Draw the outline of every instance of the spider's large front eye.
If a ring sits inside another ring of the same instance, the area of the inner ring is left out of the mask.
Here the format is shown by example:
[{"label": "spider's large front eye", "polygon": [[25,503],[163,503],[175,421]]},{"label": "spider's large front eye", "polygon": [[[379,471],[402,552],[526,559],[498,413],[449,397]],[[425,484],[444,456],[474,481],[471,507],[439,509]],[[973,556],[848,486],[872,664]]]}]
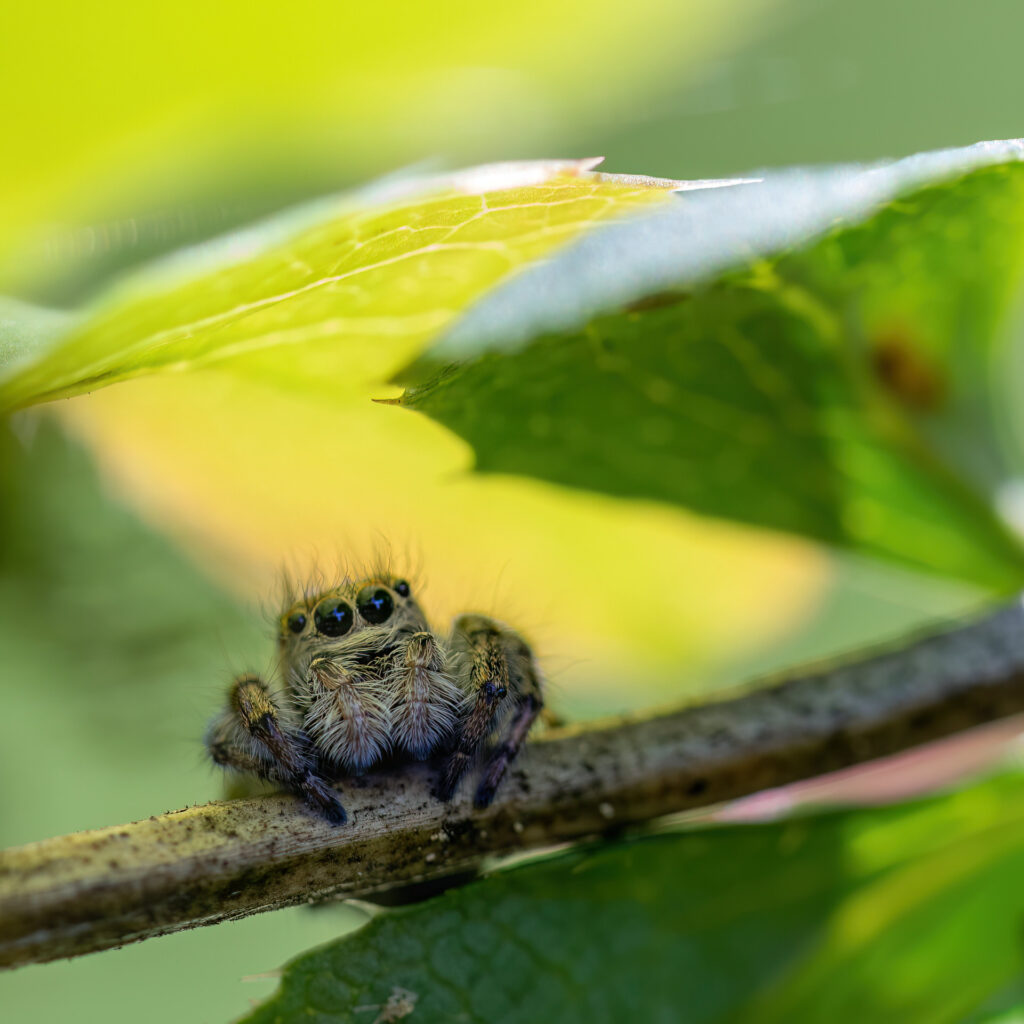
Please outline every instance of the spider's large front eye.
[{"label": "spider's large front eye", "polygon": [[303,632],[307,623],[307,618],[304,612],[298,611],[294,611],[286,618],[286,626],[289,631],[294,634],[299,634]]},{"label": "spider's large front eye", "polygon": [[336,598],[329,598],[320,602],[314,612],[314,618],[317,630],[324,635],[332,637],[342,636],[351,629],[354,619],[352,607],[346,601]]},{"label": "spider's large front eye", "polygon": [[382,587],[369,586],[362,589],[357,597],[356,602],[360,615],[368,622],[372,624],[379,624],[385,622],[391,615],[394,609],[393,599],[389,591]]}]

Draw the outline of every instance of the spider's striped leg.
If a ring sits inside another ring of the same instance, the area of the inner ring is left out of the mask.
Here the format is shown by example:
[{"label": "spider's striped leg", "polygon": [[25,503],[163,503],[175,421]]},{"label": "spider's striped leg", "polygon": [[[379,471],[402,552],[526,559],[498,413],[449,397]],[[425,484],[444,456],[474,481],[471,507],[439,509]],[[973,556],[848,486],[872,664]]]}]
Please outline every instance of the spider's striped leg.
[{"label": "spider's striped leg", "polygon": [[510,762],[516,757],[531,727],[541,711],[540,697],[529,694],[523,700],[511,717],[511,723],[506,736],[493,752],[488,760],[474,799],[475,806],[482,809],[490,804]]},{"label": "spider's striped leg", "polygon": [[511,708],[512,714],[508,736],[490,756],[476,799],[478,807],[489,804],[509,762],[515,757],[529,729],[542,707],[540,680],[529,648],[520,637],[489,618],[477,615],[465,615],[456,620],[452,642],[468,666],[468,688],[473,702],[459,732],[456,748],[447,760],[435,793],[442,800],[450,799],[463,776],[472,764],[485,741]]},{"label": "spider's striped leg", "polygon": [[510,762],[516,757],[531,727],[544,710],[541,675],[530,648],[518,634],[506,630],[504,637],[504,646],[512,693],[516,700],[503,737],[488,759],[474,799],[475,806],[482,809],[490,804]]},{"label": "spider's striped leg", "polygon": [[316,772],[305,742],[282,723],[282,714],[268,686],[256,675],[244,675],[235,680],[229,693],[228,708],[211,723],[206,738],[207,748],[214,763],[279,782],[289,787],[333,824],[343,824],[348,817],[329,784]]},{"label": "spider's striped leg", "polygon": [[461,664],[468,667],[468,678],[465,683],[472,703],[459,728],[455,748],[446,761],[434,792],[438,799],[449,800],[489,734],[507,696],[509,681],[507,660],[503,649],[501,629],[497,624],[481,616],[461,616],[454,624],[452,646],[461,656]]}]

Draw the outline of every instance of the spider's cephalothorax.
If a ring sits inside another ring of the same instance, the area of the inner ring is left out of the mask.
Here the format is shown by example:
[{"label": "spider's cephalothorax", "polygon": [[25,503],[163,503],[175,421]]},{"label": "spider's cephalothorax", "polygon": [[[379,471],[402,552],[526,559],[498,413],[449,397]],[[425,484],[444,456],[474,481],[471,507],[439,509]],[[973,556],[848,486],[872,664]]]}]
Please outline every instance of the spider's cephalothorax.
[{"label": "spider's cephalothorax", "polygon": [[531,650],[519,635],[489,617],[473,614],[458,617],[446,639],[432,632],[405,579],[380,574],[293,601],[281,617],[278,639],[283,677],[273,686],[251,673],[234,680],[225,710],[212,721],[205,741],[215,763],[287,785],[337,825],[347,817],[328,780],[365,770],[386,757],[420,760],[445,753],[434,795],[449,801],[461,779],[494,736],[474,801],[481,808],[490,803],[510,760],[514,758],[542,707],[541,680]]}]

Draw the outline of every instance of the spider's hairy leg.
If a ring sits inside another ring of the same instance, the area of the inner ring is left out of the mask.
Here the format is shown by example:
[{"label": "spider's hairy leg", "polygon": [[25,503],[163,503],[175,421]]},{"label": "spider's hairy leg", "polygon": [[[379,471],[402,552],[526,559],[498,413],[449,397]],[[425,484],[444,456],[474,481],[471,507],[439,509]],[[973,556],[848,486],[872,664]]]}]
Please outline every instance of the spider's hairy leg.
[{"label": "spider's hairy leg", "polygon": [[329,785],[315,771],[303,740],[282,723],[282,712],[269,688],[257,675],[242,675],[230,687],[227,709],[212,722],[206,737],[207,748],[214,763],[283,783],[303,797],[310,806],[319,811],[333,824],[343,824],[347,819],[346,813]]},{"label": "spider's hairy leg", "polygon": [[490,804],[510,762],[516,757],[533,723],[544,712],[541,677],[530,647],[516,634],[506,631],[504,644],[512,691],[516,704],[505,736],[489,757],[474,799],[475,806],[482,809]]},{"label": "spider's hairy leg", "polygon": [[464,704],[464,695],[447,669],[446,651],[431,632],[423,630],[402,634],[395,649],[392,673],[388,682],[393,739],[397,747],[420,759],[424,759],[450,739]]},{"label": "spider's hairy leg", "polygon": [[472,705],[462,724],[456,747],[444,766],[435,794],[439,799],[449,800],[483,744],[510,705],[516,708],[510,736],[492,756],[476,802],[489,803],[509,761],[513,758],[542,706],[539,680],[529,648],[518,636],[491,619],[478,615],[465,615],[456,620],[452,640],[453,646],[462,653]]},{"label": "spider's hairy leg", "polygon": [[492,729],[492,725],[508,691],[508,667],[502,647],[500,626],[481,616],[459,616],[453,629],[452,644],[463,654],[462,665],[468,665],[468,688],[471,705],[461,725],[455,749],[448,757],[434,791],[436,797],[444,802],[449,800]]}]

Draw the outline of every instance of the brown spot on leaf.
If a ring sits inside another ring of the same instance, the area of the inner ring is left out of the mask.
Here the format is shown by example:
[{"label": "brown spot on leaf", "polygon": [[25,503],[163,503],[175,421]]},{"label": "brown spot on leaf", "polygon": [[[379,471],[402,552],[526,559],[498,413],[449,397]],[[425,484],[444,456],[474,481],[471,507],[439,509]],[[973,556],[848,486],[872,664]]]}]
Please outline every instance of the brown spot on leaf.
[{"label": "brown spot on leaf", "polygon": [[948,394],[948,382],[946,373],[911,332],[903,330],[891,330],[879,334],[872,341],[869,356],[872,374],[878,383],[896,400],[905,407],[916,412],[935,412],[944,405]]},{"label": "brown spot on leaf", "polygon": [[690,299],[689,293],[677,291],[664,291],[650,294],[630,303],[625,307],[627,312],[638,313],[655,310],[677,305]]}]

